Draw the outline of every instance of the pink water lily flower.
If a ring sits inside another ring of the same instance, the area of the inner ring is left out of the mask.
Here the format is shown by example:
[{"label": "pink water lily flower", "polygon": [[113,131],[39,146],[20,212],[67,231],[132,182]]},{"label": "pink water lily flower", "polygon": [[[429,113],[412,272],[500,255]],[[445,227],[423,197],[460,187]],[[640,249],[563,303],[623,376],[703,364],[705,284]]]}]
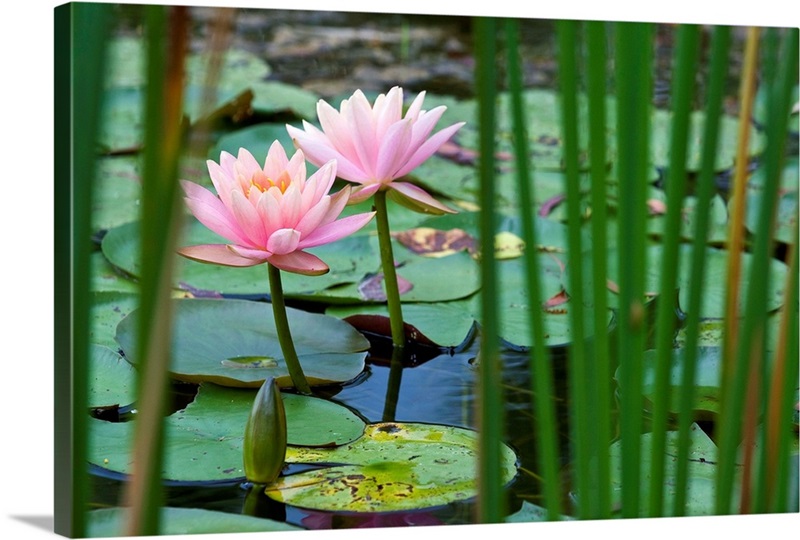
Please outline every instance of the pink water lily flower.
[{"label": "pink water lily flower", "polygon": [[319,165],[331,159],[337,159],[339,177],[362,185],[353,190],[350,202],[358,202],[368,198],[380,189],[391,190],[386,194],[398,202],[418,211],[440,214],[456,212],[435,199],[424,190],[414,184],[395,180],[406,175],[430,157],[465,124],[460,122],[440,130],[431,136],[432,131],[447,107],[440,106],[428,111],[421,110],[426,92],[419,93],[403,116],[403,89],[394,86],[388,93],[379,95],[372,107],[363,92],[358,90],[348,99],[343,101],[338,111],[323,100],[318,101],[317,109],[321,130],[303,120],[303,130],[287,125],[287,129],[296,146],[302,150],[310,162]]},{"label": "pink water lily flower", "polygon": [[230,266],[245,267],[267,262],[282,270],[309,275],[324,274],[330,269],[320,258],[303,250],[335,241],[351,234],[366,225],[375,212],[357,214],[337,220],[348,201],[351,189],[347,186],[333,195],[328,195],[336,176],[336,162],[332,160],[321,166],[317,172],[307,178],[304,153],[298,150],[290,160],[277,140],[270,148],[263,168],[248,150],[241,148],[237,157],[222,151],[219,164],[211,160],[206,163],[217,195],[193,182],[181,181],[187,207],[201,223],[231,243],[225,244],[211,244],[190,246],[179,249],[181,255],[197,261]]}]

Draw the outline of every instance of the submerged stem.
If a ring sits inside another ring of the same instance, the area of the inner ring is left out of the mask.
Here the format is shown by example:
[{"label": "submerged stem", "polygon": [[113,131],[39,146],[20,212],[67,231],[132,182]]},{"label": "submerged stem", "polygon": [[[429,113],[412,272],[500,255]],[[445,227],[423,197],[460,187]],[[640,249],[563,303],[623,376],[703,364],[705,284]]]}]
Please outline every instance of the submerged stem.
[{"label": "submerged stem", "polygon": [[311,395],[312,391],[305,377],[294,346],[288,321],[281,281],[280,269],[267,262],[269,277],[271,300],[278,339],[293,384],[298,391],[304,394]]},{"label": "submerged stem", "polygon": [[403,348],[405,344],[405,336],[401,304],[392,248],[386,201],[386,191],[380,190],[374,194],[377,227],[380,249],[381,262],[384,279],[393,345],[398,348]]}]

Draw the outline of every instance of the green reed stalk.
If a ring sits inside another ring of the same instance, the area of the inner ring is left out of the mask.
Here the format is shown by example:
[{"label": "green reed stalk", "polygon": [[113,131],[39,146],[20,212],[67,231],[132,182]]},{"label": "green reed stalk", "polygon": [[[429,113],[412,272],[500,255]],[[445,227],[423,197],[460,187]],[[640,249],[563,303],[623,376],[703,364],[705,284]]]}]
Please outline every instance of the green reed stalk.
[{"label": "green reed stalk", "polygon": [[759,38],[760,29],[752,26],[748,31],[745,50],[743,72],[740,82],[739,95],[740,109],[737,148],[737,159],[735,165],[730,208],[730,219],[727,250],[728,248],[727,288],[725,310],[725,321],[723,341],[721,380],[721,402],[725,402],[725,394],[731,376],[733,360],[735,353],[739,322],[739,288],[741,269],[741,253],[744,243],[744,221],[746,197],[746,181],[749,163],[748,157],[749,135],[757,74]]},{"label": "green reed stalk", "polygon": [[[775,149],[773,154],[768,155],[766,174],[776,177],[776,187],[770,208],[762,207],[761,211],[770,213],[763,221],[769,224],[769,229],[757,229],[767,231],[769,240],[767,247],[769,255],[773,253],[777,208],[780,184],[785,160],[786,137],[790,112],[793,105],[792,90],[797,85],[798,33],[796,29],[783,35],[783,48],[780,57],[788,60],[793,68],[779,74],[778,83],[771,100],[776,100],[777,110],[768,120],[774,123],[774,128],[768,124],[767,132],[779,147]],[[775,363],[779,361],[778,354],[783,354],[780,348],[776,351],[775,362],[767,364],[766,355],[766,323],[768,315],[766,300],[763,298],[763,318],[764,352],[761,362],[761,381],[760,396],[757,419],[761,421],[760,442],[756,442],[754,433],[753,448],[758,444],[763,451],[755,453],[758,459],[756,464],[752,511],[758,513],[767,512],[768,490],[768,481],[775,480],[767,476],[770,465],[777,462],[779,447],[769,444],[768,431],[772,419],[768,416],[769,410],[768,403],[773,394],[777,400],[781,389],[771,389],[769,373],[781,367]],[[784,287],[784,294],[787,299],[792,295],[791,289],[796,285],[797,274],[786,278],[795,284]],[[774,136],[780,131],[784,134],[782,138]],[[791,310],[791,304],[786,303],[786,309]],[[765,284],[764,295],[767,289]]]},{"label": "green reed stalk", "polygon": [[384,277],[384,285],[387,298],[387,307],[389,314],[391,334],[394,347],[402,349],[405,345],[405,333],[402,309],[391,241],[391,232],[388,220],[388,213],[386,197],[387,193],[384,189],[374,194],[377,228],[382,269]]},{"label": "green reed stalk", "polygon": [[481,305],[481,340],[478,394],[479,456],[479,475],[478,521],[484,523],[496,523],[502,521],[506,507],[501,480],[500,454],[504,422],[503,399],[501,388],[501,379],[498,324],[499,312],[496,299],[498,295],[497,270],[494,252],[494,240],[497,219],[493,204],[495,197],[494,151],[495,147],[495,111],[496,81],[495,70],[496,44],[496,22],[493,18],[479,17],[474,19],[477,93],[479,105],[479,168],[481,208],[479,229],[480,233]]},{"label": "green reed stalk", "polygon": [[690,266],[689,296],[687,309],[686,332],[678,409],[679,411],[675,495],[672,513],[677,516],[685,516],[688,491],[688,470],[690,437],[695,389],[696,367],[700,329],[700,315],[706,259],[706,245],[710,206],[715,187],[714,176],[722,102],[724,93],[730,43],[730,26],[715,26],[713,32],[706,104],[701,167],[697,183],[696,221],[694,230]]},{"label": "green reed stalk", "polygon": [[593,456],[591,440],[597,439],[594,434],[596,426],[588,422],[589,390],[591,380],[588,373],[585,345],[584,317],[582,225],[579,165],[577,82],[577,25],[575,21],[559,20],[557,28],[559,50],[558,59],[563,133],[568,232],[569,302],[570,321],[572,338],[569,349],[569,375],[572,410],[571,428],[576,463],[575,482],[578,490],[579,516],[584,519],[597,516],[597,487],[596,469],[592,466]]},{"label": "green reed stalk", "polygon": [[280,269],[267,262],[268,267],[271,301],[276,331],[280,346],[292,383],[297,391],[306,395],[311,395],[312,391],[306,378],[296,352],[287,315],[284,295],[282,285]]},{"label": "green reed stalk", "polygon": [[523,89],[519,43],[519,23],[517,19],[507,19],[505,23],[509,89],[511,97],[511,111],[513,122],[513,136],[515,151],[515,161],[520,198],[520,214],[523,239],[529,248],[525,250],[527,302],[530,307],[530,329],[533,346],[530,351],[530,365],[534,399],[533,408],[536,413],[537,446],[543,487],[545,506],[550,520],[557,520],[561,514],[561,493],[559,487],[558,438],[553,401],[554,391],[553,375],[545,340],[544,324],[541,309],[541,283],[536,246],[538,245],[533,212],[532,177],[528,151],[528,140],[523,99]]},{"label": "green reed stalk", "polygon": [[146,6],[147,44],[147,69],[148,81],[145,108],[145,145],[142,180],[141,234],[140,323],[137,339],[139,370],[137,407],[138,411],[133,452],[133,470],[123,495],[128,511],[125,535],[155,535],[159,533],[160,511],[163,501],[161,478],[163,458],[163,419],[168,399],[172,312],[171,289],[175,248],[177,244],[181,200],[178,196],[177,172],[182,143],[183,64],[186,52],[189,21],[187,7]]},{"label": "green reed stalk", "polygon": [[663,515],[664,466],[669,404],[669,389],[675,327],[675,313],[677,308],[675,294],[680,256],[679,249],[683,204],[687,182],[686,164],[695,73],[699,54],[699,26],[679,25],[676,45],[672,92],[672,121],[670,137],[670,158],[667,179],[667,212],[662,236],[663,244],[656,322],[656,359],[655,390],[653,399],[649,513],[650,517],[659,517]]},{"label": "green reed stalk", "polygon": [[[798,30],[790,29],[785,37],[781,58],[768,58],[765,62],[777,62],[778,69],[774,81],[769,81],[766,132],[768,144],[764,152],[765,181],[754,237],[748,287],[745,293],[745,311],[736,345],[735,363],[728,379],[722,381],[729,387],[724,389],[720,435],[716,511],[721,514],[730,512],[732,492],[736,470],[736,452],[742,429],[741,421],[743,414],[759,417],[763,410],[745,410],[744,402],[749,382],[757,388],[761,382],[753,382],[753,373],[764,373],[766,346],[767,297],[770,262],[773,242],[774,216],[779,188],[791,100],[791,91],[797,80],[798,44]],[[751,479],[745,466],[742,482],[741,511],[750,511]],[[745,450],[752,447],[755,437],[746,433],[743,443]],[[761,504],[757,497],[755,502],[757,509]]]},{"label": "green reed stalk", "polygon": [[642,367],[641,363],[645,339],[644,279],[646,266],[645,242],[647,169],[649,153],[649,118],[651,110],[652,82],[652,25],[645,23],[618,23],[616,27],[616,76],[618,109],[617,114],[617,146],[619,154],[619,288],[618,341],[621,450],[625,457],[621,462],[622,490],[622,517],[639,517],[640,477],[640,439],[643,422]]},{"label": "green reed stalk", "polygon": [[[764,453],[768,465],[762,469],[761,476],[764,480],[767,495],[766,512],[790,512],[795,510],[788,507],[789,488],[793,483],[789,463],[792,444],[790,439],[795,437],[792,415],[796,385],[798,378],[798,281],[798,228],[795,228],[794,240],[789,249],[789,268],[786,279],[784,308],[782,313],[771,384],[767,417],[766,440]],[[798,223],[798,215],[796,211],[794,223]]]},{"label": "green reed stalk", "polygon": [[607,193],[606,120],[607,48],[605,22],[592,21],[585,23],[587,56],[587,92],[588,96],[591,193],[592,273],[592,302],[594,306],[593,345],[594,380],[596,384],[594,406],[590,408],[589,422],[596,427],[596,437],[593,442],[597,463],[597,515],[592,517],[609,518],[611,513],[611,492],[609,446],[611,439],[611,376],[607,315],[608,305],[606,284],[607,268]]},{"label": "green reed stalk", "polygon": [[86,536],[86,513],[88,509],[89,488],[87,460],[88,430],[89,333],[90,321],[90,271],[92,199],[96,160],[95,146],[101,115],[102,91],[110,10],[107,5],[78,3],[58,7],[55,11],[54,41],[55,49],[54,77],[58,87],[55,93],[55,159],[56,167],[54,226],[55,265],[54,280],[55,334],[54,393],[55,402],[54,419],[55,533],[69,537]]}]

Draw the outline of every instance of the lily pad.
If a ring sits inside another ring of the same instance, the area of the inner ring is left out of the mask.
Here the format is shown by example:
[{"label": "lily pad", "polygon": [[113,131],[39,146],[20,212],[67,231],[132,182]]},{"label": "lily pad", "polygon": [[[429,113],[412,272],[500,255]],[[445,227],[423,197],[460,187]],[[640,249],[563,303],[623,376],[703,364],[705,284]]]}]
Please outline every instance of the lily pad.
[{"label": "lily pad", "polygon": [[[161,535],[220,534],[255,532],[304,530],[288,523],[245,515],[203,509],[191,508],[166,507],[161,509],[160,518],[161,528],[159,532]],[[94,538],[105,538],[116,537],[122,534],[128,508],[104,508],[87,513],[87,536]]]},{"label": "lily pad", "polygon": [[[723,318],[727,291],[727,268],[729,251],[708,247],[706,251],[706,271],[702,285],[703,295],[700,318]],[[783,304],[784,298],[783,291],[788,267],[782,262],[772,258],[770,262],[767,301],[767,309],[771,311],[777,309]],[[645,292],[650,295],[658,292],[663,247],[659,245],[651,245],[646,252],[647,269],[645,276]],[[692,248],[690,244],[681,244],[679,253],[680,261],[677,285],[679,292],[680,307],[685,309],[688,304],[688,296],[690,292],[690,263]],[[742,268],[742,279],[740,283],[740,291],[746,291],[748,286],[753,255],[745,252],[741,254]],[[609,250],[608,265],[609,279],[618,285],[618,254],[616,249]],[[609,306],[616,307],[618,303],[617,294],[609,291]]]},{"label": "lily pad", "polygon": [[[700,347],[697,354],[695,376],[693,410],[706,417],[719,412],[720,389],[719,384],[721,372],[721,347]],[[682,391],[681,384],[683,372],[685,349],[676,349],[672,350],[669,385],[669,412],[677,415]],[[643,391],[644,397],[651,402],[655,394],[655,380],[657,353],[653,350],[644,351],[643,367],[644,376]]]},{"label": "lily pad", "polygon": [[92,291],[117,292],[121,292],[134,294],[139,292],[139,284],[127,277],[123,272],[111,265],[105,257],[102,252],[98,251],[90,254],[91,276],[90,287]]},{"label": "lily pad", "polygon": [[[798,190],[783,193],[779,198],[777,205],[776,213],[774,217],[775,222],[773,238],[778,241],[787,244],[791,244],[794,240],[794,235],[798,225],[797,219],[798,213]],[[757,229],[759,219],[761,203],[763,197],[761,191],[751,191],[747,202],[745,223],[748,230],[754,234]]]},{"label": "lily pad", "polygon": [[[329,265],[330,271],[322,276],[308,276],[286,272],[282,272],[282,284],[286,298],[313,298],[329,287],[357,282],[379,265],[379,256],[376,248],[367,237],[351,236],[338,241],[308,250],[317,255]],[[259,265],[251,267],[235,268],[202,263],[186,259],[176,254],[177,273],[175,287],[202,296],[239,295],[268,295],[269,283],[265,266]],[[140,270],[139,255],[139,223],[129,223],[108,231],[102,242],[102,250],[108,260],[116,267],[133,276],[138,276]],[[188,217],[182,245],[213,243],[225,243],[223,239],[205,227],[192,217]]]},{"label": "lily pad", "polygon": [[[524,500],[520,509],[516,512],[506,517],[504,522],[511,523],[518,523],[537,522],[548,521],[548,511],[544,508]],[[564,521],[574,520],[574,517],[560,515],[557,520]]]},{"label": "lily pad", "polygon": [[[717,449],[711,439],[694,423],[691,427],[688,472],[688,491],[684,516],[693,516],[712,515],[716,514],[715,503],[716,499]],[[667,432],[665,455],[665,478],[657,487],[664,490],[665,516],[674,515],[673,505],[676,479],[676,461],[674,457],[678,452],[677,446],[678,432]],[[621,464],[623,459],[621,442],[617,441],[610,446],[612,494],[612,505],[619,507],[621,500],[622,468]],[[641,435],[641,469],[644,475],[649,471],[652,452],[652,433]],[[640,493],[640,506],[642,518],[646,515],[651,487],[649,480],[642,482]],[[738,498],[734,494],[733,501]]]},{"label": "lily pad", "polygon": [[[710,244],[720,245],[727,241],[729,224],[728,208],[720,195],[715,195],[711,200],[708,225],[705,231],[701,231],[706,240]],[[681,239],[689,241],[693,239],[696,232],[697,212],[697,197],[690,196],[685,198],[681,213],[681,230],[680,235]],[[659,237],[663,236],[666,218],[663,214],[649,217],[647,222],[649,234]]]},{"label": "lily pad", "polygon": [[310,121],[316,119],[316,107],[320,97],[312,92],[297,86],[288,84],[278,81],[271,80],[251,82],[250,87],[254,94],[252,105],[255,111],[262,114],[272,114],[286,112],[290,112],[299,117]]},{"label": "lily pad", "polygon": [[[227,386],[256,388],[269,377],[274,377],[281,388],[292,385],[276,333],[271,305],[255,301],[212,299],[174,300],[174,322],[171,373],[176,380],[195,383],[208,381]],[[350,381],[362,372],[369,342],[349,324],[336,318],[289,308],[287,313],[296,351],[309,383],[313,386]],[[129,361],[137,363],[136,330],[138,311],[134,311],[119,323],[116,337]]]},{"label": "lily pad", "polygon": [[115,350],[119,347],[115,337],[116,329],[119,322],[138,307],[138,295],[122,292],[92,292],[91,297],[90,324],[90,342],[95,344],[104,345]]},{"label": "lily pad", "polygon": [[[470,304],[463,301],[436,303],[411,303],[403,304],[402,308],[404,322],[412,326],[427,339],[442,347],[459,347],[469,338],[475,322],[474,318],[470,310],[464,308]],[[380,315],[388,318],[389,314],[386,305],[354,305],[350,306],[331,306],[326,310],[326,314],[344,319],[354,315]],[[414,341],[420,340],[412,334],[410,338]]]},{"label": "lily pad", "polygon": [[[318,510],[358,512],[381,512],[435,507],[472,498],[477,494],[477,435],[474,431],[448,426],[392,422],[368,425],[362,437],[348,445],[329,449],[287,448],[287,462],[333,464],[327,467],[283,477],[265,489],[266,495],[274,500],[298,507]],[[516,475],[516,454],[504,444],[501,451],[502,483],[509,483]]]},{"label": "lily pad", "polygon": [[141,196],[140,159],[134,156],[119,156],[99,159],[96,174],[96,185],[92,207],[92,226],[94,231],[108,229],[130,222],[138,220],[140,212],[139,200]]},{"label": "lily pad", "polygon": [[135,401],[136,373],[133,367],[120,355],[114,350],[102,345],[92,344],[90,347],[89,408],[99,408],[129,405]]},{"label": "lily pad", "polygon": [[[162,476],[166,481],[191,482],[239,481],[244,477],[242,451],[245,425],[256,394],[256,390],[227,388],[205,383],[200,387],[196,398],[184,409],[165,418],[165,460]],[[305,444],[312,446],[343,445],[357,439],[363,432],[365,424],[360,418],[347,408],[330,401],[318,398],[284,393],[282,396],[286,412],[288,445]],[[135,421],[114,423],[90,418],[89,461],[105,469],[122,474],[128,474],[132,471],[134,426]]]}]

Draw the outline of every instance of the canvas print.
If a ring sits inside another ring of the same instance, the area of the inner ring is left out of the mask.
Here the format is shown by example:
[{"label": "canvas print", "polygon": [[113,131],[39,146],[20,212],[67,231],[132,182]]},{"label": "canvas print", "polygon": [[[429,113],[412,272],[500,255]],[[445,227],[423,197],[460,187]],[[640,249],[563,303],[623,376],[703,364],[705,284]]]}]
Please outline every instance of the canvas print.
[{"label": "canvas print", "polygon": [[502,523],[798,512],[798,29],[668,23],[72,2],[56,8],[56,290],[56,532],[68,538],[436,526]]}]

